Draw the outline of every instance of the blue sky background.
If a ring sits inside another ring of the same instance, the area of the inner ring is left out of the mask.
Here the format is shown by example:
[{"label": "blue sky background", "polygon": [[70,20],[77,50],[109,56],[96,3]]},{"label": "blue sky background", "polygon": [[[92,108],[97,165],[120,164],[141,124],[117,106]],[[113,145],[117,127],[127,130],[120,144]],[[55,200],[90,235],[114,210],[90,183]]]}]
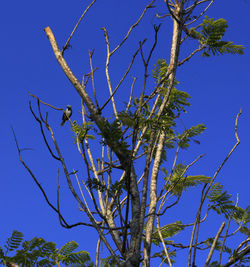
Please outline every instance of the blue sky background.
[{"label": "blue sky background", "polygon": [[[74,112],[72,120],[80,120],[80,100],[73,87],[67,79],[57,63],[47,38],[43,30],[46,26],[50,26],[61,48],[64,44],[81,14],[89,2],[85,1],[35,1],[5,1],[1,3],[0,19],[1,31],[0,55],[1,91],[1,109],[3,113],[1,127],[0,150],[1,164],[0,187],[1,218],[0,243],[7,239],[13,230],[21,231],[27,240],[39,235],[49,241],[54,241],[60,246],[68,241],[74,240],[80,244],[80,248],[89,251],[94,260],[97,236],[94,230],[83,227],[67,230],[60,226],[57,215],[48,207],[41,193],[27,172],[20,163],[10,126],[14,127],[20,147],[34,149],[23,153],[23,157],[37,176],[52,202],[56,202],[56,173],[59,165],[50,158],[41,136],[39,128],[29,110],[28,103],[32,99],[27,92],[31,92],[43,100],[55,106],[64,108],[67,104],[71,104]],[[242,106],[243,113],[239,120],[238,131],[241,143],[217,178],[234,197],[239,193],[239,206],[246,207],[249,203],[249,187],[250,112],[249,108],[250,94],[250,55],[249,51],[250,31],[250,21],[249,17],[250,1],[223,0],[215,2],[206,15],[216,18],[226,18],[229,26],[225,39],[245,46],[245,54],[241,56],[228,55],[218,57],[202,58],[199,54],[178,70],[177,79],[181,82],[178,88],[188,92],[191,96],[191,106],[182,118],[187,128],[202,122],[207,126],[207,131],[199,138],[200,146],[193,143],[190,150],[181,153],[180,160],[188,164],[201,153],[207,154],[192,170],[195,174],[199,173],[212,176],[235,142],[234,131],[234,122],[236,116]],[[72,48],[65,52],[65,57],[72,70],[80,80],[83,74],[89,72],[88,49],[95,49],[93,60],[95,67],[100,67],[96,74],[96,88],[100,102],[104,103],[108,96],[108,90],[103,70],[106,52],[105,41],[101,27],[106,26],[110,37],[111,48],[115,47],[126,33],[130,25],[135,22],[145,6],[144,1],[101,1],[97,0],[80,25],[71,42]],[[166,11],[163,1],[158,0],[158,8],[149,11],[140,25],[135,29],[119,55],[112,59],[110,69],[113,86],[118,82],[139,42],[146,38],[145,54],[153,43],[153,24],[158,24],[159,20],[154,17],[156,11],[162,14]],[[49,110],[49,118],[54,126],[56,136],[64,154],[69,169],[80,169],[83,165],[75,147],[69,125],[60,128],[61,113]],[[69,224],[79,221],[86,221],[85,215],[79,212],[77,204],[67,189],[65,178],[61,174],[61,203],[62,211]],[[160,31],[158,46],[151,62],[150,70],[158,58],[165,58],[168,62],[172,28],[171,19],[165,18]],[[169,211],[170,222],[181,218],[184,224],[193,222],[196,206],[193,192],[186,194],[178,209]],[[127,100],[133,75],[137,77],[136,87],[138,92],[142,83],[142,67],[139,57],[116,99],[118,106],[123,108],[123,102]],[[204,230],[214,236],[220,225],[221,221],[211,220]],[[192,41],[188,41],[181,51],[181,57],[186,57],[194,46]],[[180,259],[176,266],[184,266]],[[105,111],[106,115],[110,113],[110,106]]]}]

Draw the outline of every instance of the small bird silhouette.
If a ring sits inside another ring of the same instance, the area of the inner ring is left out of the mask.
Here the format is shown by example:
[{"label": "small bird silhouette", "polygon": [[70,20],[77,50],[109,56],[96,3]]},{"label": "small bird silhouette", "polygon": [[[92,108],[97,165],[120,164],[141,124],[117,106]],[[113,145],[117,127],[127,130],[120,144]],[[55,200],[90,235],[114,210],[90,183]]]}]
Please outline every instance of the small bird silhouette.
[{"label": "small bird silhouette", "polygon": [[72,109],[70,105],[67,105],[67,107],[63,115],[62,119],[61,126],[63,126],[67,120],[71,117],[72,113]]}]

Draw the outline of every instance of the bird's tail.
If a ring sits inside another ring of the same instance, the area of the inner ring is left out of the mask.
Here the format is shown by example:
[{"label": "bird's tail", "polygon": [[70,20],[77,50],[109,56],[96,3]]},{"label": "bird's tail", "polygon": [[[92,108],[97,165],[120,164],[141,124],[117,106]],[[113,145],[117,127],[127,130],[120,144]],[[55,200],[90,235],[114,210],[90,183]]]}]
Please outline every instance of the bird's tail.
[{"label": "bird's tail", "polygon": [[66,121],[62,121],[60,125],[63,126],[64,126],[65,122]]}]

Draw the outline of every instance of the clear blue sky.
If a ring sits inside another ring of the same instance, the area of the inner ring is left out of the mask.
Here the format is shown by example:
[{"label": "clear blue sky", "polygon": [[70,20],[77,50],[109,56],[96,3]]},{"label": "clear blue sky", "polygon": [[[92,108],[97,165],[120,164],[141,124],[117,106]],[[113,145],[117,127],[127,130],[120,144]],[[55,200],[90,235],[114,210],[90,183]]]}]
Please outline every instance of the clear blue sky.
[{"label": "clear blue sky", "polygon": [[[57,215],[48,207],[41,193],[27,172],[20,163],[10,126],[14,127],[21,148],[32,148],[32,151],[23,151],[23,156],[44,187],[51,201],[55,203],[56,197],[56,173],[59,166],[51,159],[43,143],[39,128],[29,110],[28,103],[31,98],[27,92],[31,92],[50,104],[63,108],[70,103],[74,108],[73,120],[80,120],[80,103],[78,95],[63,73],[56,61],[48,40],[43,30],[47,26],[51,26],[60,47],[62,47],[82,12],[89,2],[76,0],[75,1],[53,0],[35,1],[28,0],[24,1],[2,1],[1,6],[0,24],[1,28],[0,58],[1,88],[1,108],[2,112],[0,150],[1,163],[0,190],[1,215],[0,242],[4,241],[14,229],[22,232],[27,240],[39,235],[47,240],[56,242],[59,246],[73,239],[80,244],[80,248],[91,252],[93,260],[97,236],[94,230],[82,227],[70,230],[63,229],[59,224]],[[186,164],[200,154],[207,153],[194,170],[195,172],[211,176],[234,144],[234,119],[242,106],[243,113],[239,120],[238,131],[241,143],[217,178],[234,197],[239,193],[239,205],[243,207],[249,206],[250,180],[249,168],[250,164],[249,152],[250,148],[250,54],[249,50],[250,34],[250,1],[219,0],[215,2],[207,14],[217,19],[222,17],[228,20],[229,27],[225,39],[244,45],[246,49],[243,56],[226,56],[203,58],[198,55],[179,69],[177,76],[181,88],[191,94],[191,107],[182,119],[187,127],[203,122],[208,128],[200,138],[201,145],[192,144],[191,149],[180,156]],[[88,13],[71,41],[72,48],[66,52],[66,59],[80,80],[81,75],[89,71],[88,49],[95,49],[94,63],[99,69],[96,83],[97,93],[103,104],[108,95],[108,89],[104,79],[103,68],[106,50],[103,32],[99,29],[105,25],[109,33],[112,48],[118,43],[127,31],[131,23],[135,22],[144,7],[143,1],[119,1],[115,0],[105,1],[98,0]],[[120,72],[125,70],[131,55],[139,41],[148,38],[148,46],[153,42],[153,24],[160,23],[154,16],[155,10],[151,9],[145,17],[144,21],[133,33],[121,54],[111,62],[111,71],[114,84],[120,78]],[[80,169],[80,159],[73,144],[72,134],[68,125],[60,129],[61,113],[49,111],[49,119],[53,121],[58,142],[63,148],[64,156],[71,169]],[[66,188],[65,178],[61,175],[61,201],[62,211],[69,224],[86,220],[86,216],[78,212],[77,204]],[[165,18],[160,32],[159,47],[153,57],[152,65],[159,58],[169,59],[169,47],[172,28],[170,20]],[[171,214],[187,223],[193,221],[194,215],[189,209],[193,210],[195,204],[191,194],[187,194],[181,209]],[[127,99],[127,91],[122,91],[117,100],[121,107]],[[209,231],[214,235],[221,223],[212,221]],[[128,87],[136,70],[135,67],[130,74],[127,84]],[[181,51],[181,56],[185,56],[192,43]],[[157,1],[163,9],[162,0]],[[138,87],[143,80],[140,76]],[[159,14],[166,11],[158,9]]]}]

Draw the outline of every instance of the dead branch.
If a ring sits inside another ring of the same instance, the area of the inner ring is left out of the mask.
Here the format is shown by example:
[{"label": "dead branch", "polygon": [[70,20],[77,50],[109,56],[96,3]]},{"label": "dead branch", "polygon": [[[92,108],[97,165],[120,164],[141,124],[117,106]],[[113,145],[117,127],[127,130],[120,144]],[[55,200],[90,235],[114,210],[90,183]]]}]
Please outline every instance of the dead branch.
[{"label": "dead branch", "polygon": [[215,247],[219,237],[225,226],[225,222],[223,222],[220,227],[214,239],[209,253],[204,266],[206,267],[208,266],[213,254]]},{"label": "dead branch", "polygon": [[[94,225],[82,222],[81,222],[70,225],[68,224],[58,209],[49,201],[48,197],[40,183],[38,181],[34,174],[25,162],[26,161],[23,161],[21,153],[22,151],[19,146],[18,143],[17,138],[15,134],[13,127],[12,130],[14,138],[18,152],[19,156],[19,159],[21,163],[29,173],[38,187],[42,193],[47,203],[58,215],[60,219],[60,223],[61,225],[62,227],[70,229],[71,228],[82,225],[87,226],[94,227],[92,226]],[[61,224],[61,221],[62,222],[64,223]]]},{"label": "dead branch", "polygon": [[167,249],[163,238],[160,230],[159,220],[159,216],[157,216],[157,229],[161,242],[163,246],[164,250],[169,266],[172,267],[172,265]]},{"label": "dead branch", "polygon": [[89,49],[89,54],[90,64],[91,70],[92,86],[93,92],[96,105],[98,110],[99,110],[98,100],[97,99],[95,87],[94,76],[93,64],[92,59],[94,51],[95,50],[91,51]]},{"label": "dead branch", "polygon": [[216,171],[213,177],[210,182],[208,187],[204,195],[202,202],[204,202],[205,199],[215,179],[222,168],[227,161],[235,150],[240,143],[240,142],[237,131],[238,125],[238,121],[239,117],[242,113],[242,109],[240,109],[240,110],[236,117],[235,124],[235,137],[237,142],[235,144],[231,150],[221,164]]},{"label": "dead branch", "polygon": [[154,5],[155,0],[152,0],[154,1],[150,1],[152,2],[146,6],[138,20],[131,26],[123,40],[122,39],[121,43],[116,46],[116,48],[115,48],[110,52],[110,56],[112,56],[124,43],[128,38],[131,32],[139,23],[142,19],[148,9],[153,8],[153,3]]},{"label": "dead branch", "polygon": [[137,78],[135,77],[133,77],[133,81],[131,87],[130,95],[127,106],[125,112],[126,114],[128,111],[129,107],[130,107],[133,95],[133,91],[135,82]]},{"label": "dead branch", "polygon": [[54,106],[43,101],[33,94],[29,92],[29,95],[33,97],[43,104],[52,108],[56,110],[63,111],[65,110],[62,108],[58,108]]},{"label": "dead branch", "polygon": [[91,3],[85,10],[81,16],[73,30],[68,39],[63,47],[62,51],[62,55],[63,55],[65,50],[68,48],[69,44],[70,41],[73,35],[80,23],[83,18],[87,12],[90,7],[97,1],[95,0],[93,0]]},{"label": "dead branch", "polygon": [[177,64],[179,65],[177,66],[180,66],[185,63],[185,62],[189,60],[198,52],[204,49],[206,46],[202,46],[198,48],[193,51],[189,56],[185,58]]},{"label": "dead branch", "polygon": [[185,24],[185,26],[191,25],[192,24],[198,20],[202,15],[204,15],[211,5],[213,4],[214,0],[211,0],[209,4],[207,6],[195,19],[190,22]]},{"label": "dead branch", "polygon": [[[126,71],[116,87],[112,93],[111,93],[109,98],[108,99],[100,109],[101,112],[109,102],[112,98],[113,99],[114,94],[115,94],[126,77],[130,70],[134,62],[135,58],[143,45],[145,43],[146,39],[144,39],[142,43],[141,42],[139,47],[134,54]],[[110,79],[108,80],[110,81]],[[110,82],[108,83],[110,84]]]}]

